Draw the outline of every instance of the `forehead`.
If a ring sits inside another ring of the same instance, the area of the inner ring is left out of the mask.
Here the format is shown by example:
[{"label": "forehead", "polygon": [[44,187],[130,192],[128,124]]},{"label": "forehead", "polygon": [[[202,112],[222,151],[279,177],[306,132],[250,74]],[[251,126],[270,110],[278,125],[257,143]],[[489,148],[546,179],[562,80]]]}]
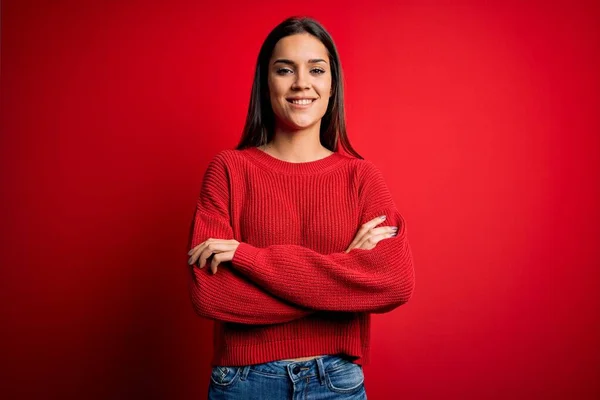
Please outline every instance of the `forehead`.
[{"label": "forehead", "polygon": [[278,41],[274,49],[271,57],[271,61],[277,58],[283,58],[298,62],[304,62],[310,59],[322,58],[323,59],[328,60],[328,53],[326,48],[320,40],[310,34],[303,33],[301,34],[296,34],[284,37]]}]

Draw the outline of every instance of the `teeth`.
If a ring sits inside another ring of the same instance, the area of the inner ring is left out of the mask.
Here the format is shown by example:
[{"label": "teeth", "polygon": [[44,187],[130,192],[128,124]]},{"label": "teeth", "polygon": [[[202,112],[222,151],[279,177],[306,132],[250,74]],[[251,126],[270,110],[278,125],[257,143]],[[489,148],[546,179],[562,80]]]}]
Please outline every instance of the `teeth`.
[{"label": "teeth", "polygon": [[293,100],[291,101],[295,104],[302,105],[306,105],[311,103],[313,101],[310,99],[301,99],[299,100]]}]

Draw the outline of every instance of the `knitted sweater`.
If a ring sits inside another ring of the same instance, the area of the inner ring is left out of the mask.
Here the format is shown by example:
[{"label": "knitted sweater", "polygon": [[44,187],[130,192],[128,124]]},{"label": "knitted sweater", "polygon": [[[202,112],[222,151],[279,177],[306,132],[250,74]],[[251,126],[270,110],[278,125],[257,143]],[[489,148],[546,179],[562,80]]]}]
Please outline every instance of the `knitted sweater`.
[{"label": "knitted sweater", "polygon": [[[248,365],[276,360],[326,354],[344,354],[362,366],[369,362],[370,338],[370,314],[387,312],[408,301],[414,290],[414,274],[412,256],[407,237],[406,223],[397,209],[380,172],[371,162],[336,153],[313,162],[293,163],[278,159],[253,146],[242,150],[223,150],[212,159],[205,172],[192,227],[190,249],[210,238],[236,240],[240,243],[231,262],[221,263],[215,275],[208,268],[191,267],[190,294],[195,313],[214,321],[214,332],[212,365]],[[382,214],[388,218],[377,226],[398,226],[398,236],[384,239],[371,250],[357,249],[344,253],[362,224]]]}]

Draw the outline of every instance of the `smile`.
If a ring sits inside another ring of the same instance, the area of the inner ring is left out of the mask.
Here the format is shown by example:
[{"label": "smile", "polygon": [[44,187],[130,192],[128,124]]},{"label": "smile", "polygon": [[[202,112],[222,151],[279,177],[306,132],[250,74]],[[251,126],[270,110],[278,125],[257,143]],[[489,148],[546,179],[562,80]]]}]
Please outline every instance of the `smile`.
[{"label": "smile", "polygon": [[316,99],[286,99],[289,103],[296,107],[301,108],[306,108],[310,106]]}]

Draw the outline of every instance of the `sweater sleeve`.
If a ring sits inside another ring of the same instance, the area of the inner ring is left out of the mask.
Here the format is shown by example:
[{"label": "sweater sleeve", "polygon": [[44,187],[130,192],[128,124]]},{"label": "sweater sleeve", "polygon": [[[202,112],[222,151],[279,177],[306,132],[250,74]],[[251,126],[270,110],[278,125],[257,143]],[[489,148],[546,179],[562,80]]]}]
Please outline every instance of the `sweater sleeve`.
[{"label": "sweater sleeve", "polygon": [[414,272],[412,255],[408,240],[405,220],[397,209],[381,174],[372,163],[365,161],[365,168],[358,194],[360,206],[360,225],[380,215],[387,215],[386,220],[377,226],[399,226],[397,237],[382,239],[372,250],[352,249],[347,253],[343,252],[323,254],[299,245],[273,245],[263,248],[258,248],[242,242],[236,251],[232,263],[236,269],[258,285],[276,296],[283,298],[293,303],[318,310],[381,313],[390,311],[409,300],[414,290]]},{"label": "sweater sleeve", "polygon": [[[277,324],[301,318],[314,312],[292,304],[282,299],[277,298],[263,290],[231,268],[231,262],[219,264],[218,272],[213,275],[208,267],[200,269],[196,266],[190,266],[189,290],[194,310],[199,315],[209,319],[246,324]],[[220,152],[209,164],[205,173],[191,228],[189,241],[190,249],[210,238],[225,239],[234,239],[229,216],[229,186],[225,161]]]}]

